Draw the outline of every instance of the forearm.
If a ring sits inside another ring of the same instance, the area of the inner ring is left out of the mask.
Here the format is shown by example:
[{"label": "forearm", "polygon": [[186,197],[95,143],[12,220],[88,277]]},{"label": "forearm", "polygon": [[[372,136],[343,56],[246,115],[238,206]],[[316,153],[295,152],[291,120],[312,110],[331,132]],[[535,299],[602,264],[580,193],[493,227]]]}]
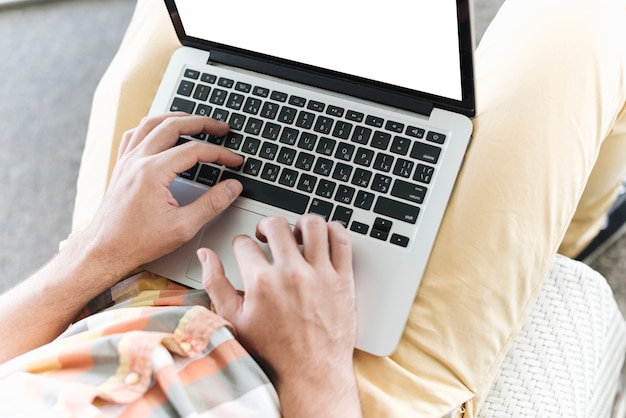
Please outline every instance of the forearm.
[{"label": "forearm", "polygon": [[117,281],[122,274],[117,265],[109,260],[101,253],[101,249],[91,243],[88,234],[84,232],[70,239],[62,251],[57,254],[52,260],[32,276],[0,297],[0,363],[38,347],[51,341],[64,331],[89,301]]}]

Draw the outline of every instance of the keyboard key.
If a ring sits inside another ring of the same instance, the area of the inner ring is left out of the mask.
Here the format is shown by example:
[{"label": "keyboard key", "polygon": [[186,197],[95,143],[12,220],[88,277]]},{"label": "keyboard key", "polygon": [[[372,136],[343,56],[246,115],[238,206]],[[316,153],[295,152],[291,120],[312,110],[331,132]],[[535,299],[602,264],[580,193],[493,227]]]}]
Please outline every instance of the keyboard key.
[{"label": "keyboard key", "polygon": [[280,125],[274,123],[268,122],[267,123],[266,121],[264,129],[263,127],[262,137],[268,139],[272,140],[276,140],[277,139],[280,132]]},{"label": "keyboard key", "polygon": [[399,133],[402,133],[404,129],[404,124],[398,122],[392,121],[388,121],[385,125],[385,129],[391,131]]},{"label": "keyboard key", "polygon": [[393,200],[386,197],[379,196],[373,209],[375,213],[412,224],[416,223],[419,212],[419,208],[418,207]]},{"label": "keyboard key", "polygon": [[227,92],[226,90],[218,89],[214,89],[209,100],[210,103],[220,106],[224,104],[225,101],[227,96]]},{"label": "keyboard key", "polygon": [[372,183],[371,188],[372,190],[377,191],[383,193],[387,193],[391,187],[392,177],[386,176],[380,174],[376,174]]},{"label": "keyboard key", "polygon": [[335,170],[333,171],[332,178],[337,180],[341,182],[348,182],[350,178],[350,176],[352,172],[352,166],[341,163],[337,163],[336,167],[335,165]]},{"label": "keyboard key", "polygon": [[291,105],[299,107],[304,107],[306,103],[306,99],[302,97],[291,95],[288,102]]},{"label": "keyboard key", "polygon": [[414,203],[419,204],[423,203],[426,194],[427,188],[422,186],[397,179],[394,183],[393,187],[391,191],[391,195],[397,197],[407,200]]},{"label": "keyboard key", "polygon": [[342,117],[345,111],[343,108],[331,105],[329,105],[326,111],[326,114],[337,117]]},{"label": "keyboard key", "polygon": [[279,108],[279,105],[275,103],[269,102],[265,102],[261,110],[260,116],[267,119],[273,120],[276,116],[278,112]]},{"label": "keyboard key", "polygon": [[200,183],[208,186],[212,186],[216,184],[220,174],[221,170],[217,167],[210,165],[202,164],[199,172],[196,181]]},{"label": "keyboard key", "polygon": [[291,187],[294,186],[298,176],[298,172],[294,170],[286,168],[284,168],[281,173],[279,180],[279,184]]},{"label": "keyboard key", "polygon": [[357,122],[362,122],[364,117],[364,114],[356,111],[350,110],[348,110],[345,117],[346,119]]},{"label": "keyboard key", "polygon": [[301,135],[297,146],[302,149],[309,151],[312,151],[314,148],[317,140],[317,136],[308,132],[303,132]]},{"label": "keyboard key", "polygon": [[320,115],[317,119],[315,125],[314,129],[315,131],[323,134],[327,134],[330,132],[334,122],[334,119]]},{"label": "keyboard key", "polygon": [[186,69],[184,73],[184,77],[194,79],[198,79],[199,75],[200,75],[199,71],[191,69]]},{"label": "keyboard key", "polygon": [[180,177],[189,180],[193,181],[197,172],[199,167],[199,165],[197,162],[194,166],[187,170],[179,174]]},{"label": "keyboard key", "polygon": [[238,93],[231,93],[228,97],[228,99],[226,103],[226,106],[232,109],[238,110],[242,107],[245,97],[242,95]]},{"label": "keyboard key", "polygon": [[170,108],[170,111],[175,112],[179,111],[187,113],[192,114],[195,107],[195,103],[194,102],[177,97],[175,97]]},{"label": "keyboard key", "polygon": [[224,143],[224,146],[230,149],[237,150],[238,150],[241,145],[243,141],[243,135],[233,132],[229,132]]},{"label": "keyboard key", "polygon": [[329,199],[331,198],[336,187],[336,183],[329,180],[324,179],[320,179],[317,187],[315,192],[318,196]]},{"label": "keyboard key", "polygon": [[365,127],[361,126],[357,126],[354,130],[353,134],[351,138],[351,141],[361,144],[367,144],[369,141],[372,131],[370,128]]},{"label": "keyboard key", "polygon": [[307,109],[312,110],[317,112],[321,112],[324,110],[325,106],[325,104],[318,101],[310,100],[307,106]]},{"label": "keyboard key", "polygon": [[315,177],[308,174],[302,174],[298,183],[297,187],[298,189],[307,193],[312,193],[315,187],[317,180]]},{"label": "keyboard key", "polygon": [[322,176],[327,177],[330,175],[333,165],[333,161],[326,158],[321,157],[317,159],[313,172]]},{"label": "keyboard key", "polygon": [[391,135],[390,134],[386,132],[376,131],[372,137],[371,146],[380,149],[385,150],[388,146],[391,139]]},{"label": "keyboard key", "polygon": [[379,128],[383,126],[384,119],[380,117],[376,117],[374,116],[368,115],[365,120],[365,124]]},{"label": "keyboard key", "polygon": [[373,193],[365,191],[360,190],[357,194],[354,204],[355,207],[365,210],[369,210],[372,206],[375,196]]},{"label": "keyboard key", "polygon": [[409,238],[408,237],[393,233],[390,239],[390,243],[400,246],[405,248],[408,247],[409,242]]},{"label": "keyboard key", "polygon": [[278,151],[278,145],[273,143],[268,142],[264,142],[262,146],[261,147],[259,154],[260,157],[265,159],[272,160],[275,158]]},{"label": "keyboard key", "polygon": [[349,224],[353,213],[353,209],[347,207],[341,206],[337,206],[333,215],[332,220],[337,221],[342,224],[347,229]]},{"label": "keyboard key", "polygon": [[287,99],[288,95],[285,93],[277,91],[273,91],[271,94],[270,98],[273,100],[280,102],[285,102]]},{"label": "keyboard key", "polygon": [[333,208],[333,204],[331,203],[314,198],[309,209],[309,213],[312,213],[320,215],[324,217],[327,222],[330,217]]},{"label": "keyboard key", "polygon": [[246,138],[241,149],[242,151],[243,152],[248,154],[255,155],[257,152],[259,148],[260,144],[260,140],[257,139],[252,137],[246,137]]},{"label": "keyboard key", "polygon": [[353,221],[351,226],[350,229],[352,231],[363,235],[367,234],[367,233],[369,229],[368,225],[365,224],[357,221]]},{"label": "keyboard key", "polygon": [[295,125],[300,128],[305,129],[311,129],[315,118],[315,114],[308,112],[304,111],[300,111],[297,118]]},{"label": "keyboard key", "polygon": [[424,129],[412,126],[408,126],[406,130],[406,134],[412,137],[414,137],[420,139],[424,138],[425,131]]},{"label": "keyboard key", "polygon": [[358,186],[365,188],[367,188],[369,185],[370,180],[372,176],[372,172],[370,171],[359,168],[356,168],[354,176],[351,183]]},{"label": "keyboard key", "polygon": [[288,127],[284,127],[280,136],[279,142],[290,145],[294,145],[296,142],[299,132],[298,130]]},{"label": "keyboard key", "polygon": [[410,177],[414,164],[414,162],[412,161],[407,160],[398,158],[395,165],[393,172],[393,174],[407,178]]},{"label": "keyboard key", "polygon": [[244,112],[255,115],[259,112],[262,102],[262,100],[251,97],[248,97],[244,105],[243,110]]},{"label": "keyboard key", "polygon": [[248,93],[250,92],[252,87],[250,84],[241,82],[237,82],[235,85],[235,90],[246,93]]},{"label": "keyboard key", "polygon": [[269,93],[269,89],[257,86],[255,86],[252,91],[252,94],[263,98],[268,97]]},{"label": "keyboard key", "polygon": [[439,158],[441,150],[439,147],[419,142],[415,142],[411,151],[410,157],[435,164],[436,164]]},{"label": "keyboard key", "polygon": [[188,97],[191,96],[193,90],[195,85],[193,82],[186,80],[182,80],[177,90],[177,94]]},{"label": "keyboard key", "polygon": [[355,163],[363,166],[367,166],[371,165],[372,162],[374,157],[374,150],[364,148],[360,146],[356,153],[354,160]]},{"label": "keyboard key", "polygon": [[292,124],[295,119],[297,113],[297,109],[285,106],[283,106],[280,111],[278,118],[279,121],[286,124]]},{"label": "keyboard key", "polygon": [[347,122],[343,121],[339,121],[335,124],[335,128],[333,130],[332,136],[342,139],[347,139],[349,136],[351,132],[352,128],[353,125]]},{"label": "keyboard key", "polygon": [[232,178],[239,180],[243,184],[243,189],[241,196],[263,203],[277,207],[297,214],[301,214],[305,213],[307,207],[310,199],[307,195],[277,186],[246,177],[239,174],[228,171],[224,171],[221,180]]},{"label": "keyboard key", "polygon": [[356,192],[354,188],[344,185],[340,185],[337,187],[337,191],[335,195],[335,200],[338,202],[343,203],[347,205],[351,204],[352,201]]},{"label": "keyboard key", "polygon": [[211,88],[208,86],[204,84],[198,84],[195,89],[194,93],[193,94],[193,98],[198,100],[205,101],[206,101],[210,92]]},{"label": "keyboard key", "polygon": [[427,134],[426,139],[429,141],[434,142],[439,144],[443,144],[445,142],[446,136],[446,135],[430,131]]},{"label": "keyboard key", "polygon": [[351,144],[341,142],[337,144],[337,149],[334,156],[339,159],[346,161],[351,161],[355,150],[355,146]]},{"label": "keyboard key", "polygon": [[390,232],[391,228],[393,224],[392,221],[383,218],[377,217],[374,222],[373,229],[374,229],[386,232]]},{"label": "keyboard key", "polygon": [[310,171],[312,167],[313,163],[315,159],[314,155],[303,152],[300,152],[296,160],[295,167],[299,168],[303,170]]},{"label": "keyboard key", "polygon": [[391,146],[390,151],[396,154],[402,155],[406,155],[408,153],[411,141],[411,140],[408,139],[403,137],[397,136],[395,136],[392,142]]},{"label": "keyboard key", "polygon": [[218,86],[226,88],[232,88],[234,84],[234,80],[222,77],[221,76],[218,80]]},{"label": "keyboard key", "polygon": [[327,156],[331,156],[335,148],[336,142],[335,140],[325,137],[321,137],[318,143],[318,145],[315,151],[319,154],[325,155]]},{"label": "keyboard key", "polygon": [[286,147],[281,147],[280,151],[278,155],[277,161],[283,164],[288,165],[292,165],[295,159],[296,154],[296,150]]},{"label": "keyboard key", "polygon": [[211,113],[212,111],[212,107],[207,105],[202,104],[198,104],[195,114],[208,117]]},{"label": "keyboard key", "polygon": [[259,119],[253,118],[249,118],[244,130],[244,132],[245,132],[252,135],[258,135],[261,131],[263,125],[263,121]]},{"label": "keyboard key", "polygon": [[266,163],[263,167],[262,171],[261,172],[261,178],[272,182],[275,182],[278,177],[278,174],[281,168],[277,165],[269,163]]},{"label": "keyboard key", "polygon": [[232,113],[228,122],[232,130],[236,130],[239,131],[243,128],[246,118],[244,115],[233,113],[233,115]]},{"label": "keyboard key", "polygon": [[374,163],[372,167],[377,170],[385,172],[390,172],[393,164],[394,158],[390,155],[382,153],[377,153]]},{"label": "keyboard key", "polygon": [[244,165],[243,170],[244,173],[252,176],[257,176],[261,170],[262,162],[259,160],[251,158],[249,158],[245,161]]},{"label": "keyboard key", "polygon": [[421,164],[418,164],[416,168],[415,174],[413,177],[414,180],[427,184],[429,184],[432,178],[434,172],[434,168],[432,167]]},{"label": "keyboard key", "polygon": [[215,83],[217,78],[216,76],[211,74],[203,73],[201,77],[201,81],[205,83],[213,84]]},{"label": "keyboard key", "polygon": [[223,122],[227,121],[229,113],[228,111],[224,109],[216,108],[213,113],[212,117],[217,120],[219,121],[223,121]]}]

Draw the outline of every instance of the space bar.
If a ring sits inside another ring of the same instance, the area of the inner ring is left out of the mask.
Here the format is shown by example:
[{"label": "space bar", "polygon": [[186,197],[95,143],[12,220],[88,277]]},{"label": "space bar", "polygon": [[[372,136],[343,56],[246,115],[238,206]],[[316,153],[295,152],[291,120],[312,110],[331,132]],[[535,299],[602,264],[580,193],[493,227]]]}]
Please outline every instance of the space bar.
[{"label": "space bar", "polygon": [[241,196],[295,213],[300,214],[304,213],[308,205],[309,197],[306,195],[265,183],[228,171],[224,171],[222,175],[221,180],[232,178],[241,182],[243,186],[243,190]]}]

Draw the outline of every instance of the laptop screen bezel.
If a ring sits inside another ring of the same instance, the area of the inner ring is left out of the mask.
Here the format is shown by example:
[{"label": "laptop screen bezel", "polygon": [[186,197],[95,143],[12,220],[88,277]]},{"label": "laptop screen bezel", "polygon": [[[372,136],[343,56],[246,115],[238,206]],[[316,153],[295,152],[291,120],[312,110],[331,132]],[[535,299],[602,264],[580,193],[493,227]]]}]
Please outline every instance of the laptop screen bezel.
[{"label": "laptop screen bezel", "polygon": [[232,66],[340,93],[426,115],[435,107],[463,114],[469,117],[475,116],[475,97],[473,56],[474,48],[471,18],[471,0],[457,0],[457,16],[459,40],[459,52],[462,100],[458,100],[409,89],[312,66],[193,37],[186,34],[178,12],[175,0],[164,0],[177,35],[182,45],[209,51],[211,62]]}]

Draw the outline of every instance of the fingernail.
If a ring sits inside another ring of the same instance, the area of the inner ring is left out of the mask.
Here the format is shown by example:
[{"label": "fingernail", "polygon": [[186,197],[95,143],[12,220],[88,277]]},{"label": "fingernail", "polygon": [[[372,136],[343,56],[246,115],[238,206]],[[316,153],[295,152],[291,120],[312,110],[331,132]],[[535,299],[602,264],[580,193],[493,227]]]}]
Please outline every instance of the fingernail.
[{"label": "fingernail", "polygon": [[207,263],[208,259],[206,252],[203,248],[201,248],[197,250],[197,256],[201,264],[203,265]]},{"label": "fingernail", "polygon": [[235,180],[231,180],[231,181],[226,182],[225,187],[228,193],[231,200],[233,200],[239,196],[243,189],[243,187],[240,182]]}]

